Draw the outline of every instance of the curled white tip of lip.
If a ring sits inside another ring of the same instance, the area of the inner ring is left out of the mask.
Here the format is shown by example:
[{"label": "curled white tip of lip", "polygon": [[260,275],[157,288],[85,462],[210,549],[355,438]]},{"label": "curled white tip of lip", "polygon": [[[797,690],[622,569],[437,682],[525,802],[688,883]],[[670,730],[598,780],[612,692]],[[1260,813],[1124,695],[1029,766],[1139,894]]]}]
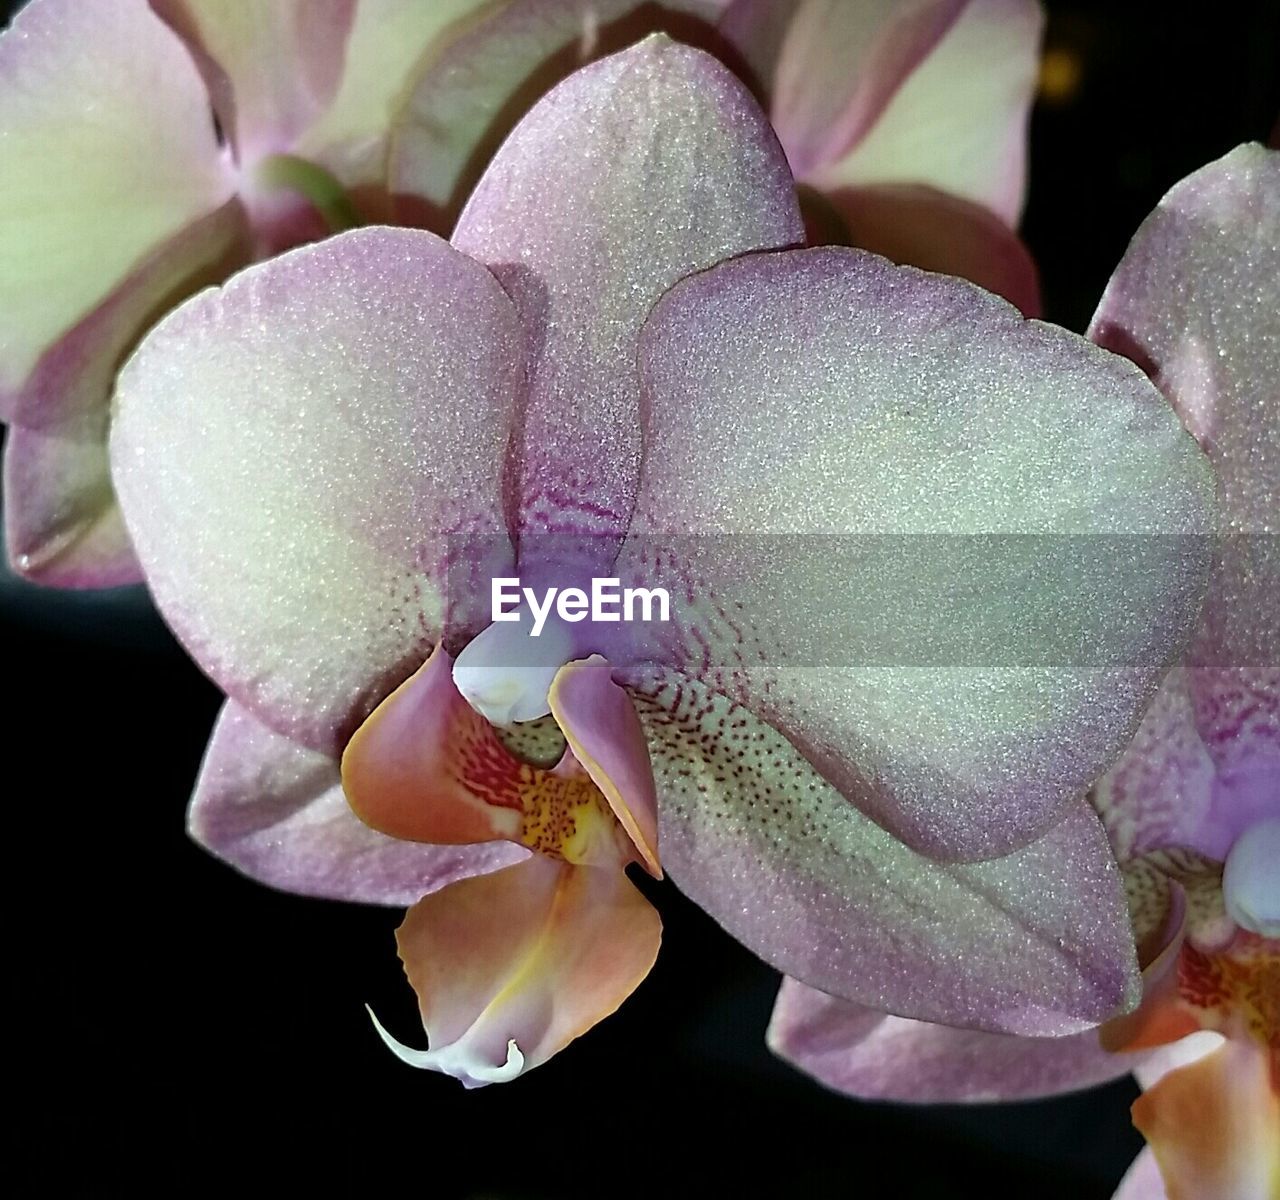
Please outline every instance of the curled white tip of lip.
[{"label": "curled white tip of lip", "polygon": [[1223,888],[1226,907],[1233,920],[1244,929],[1268,937],[1280,937],[1280,816],[1260,821],[1244,831],[1231,848],[1224,867]]},{"label": "curled white tip of lip", "polygon": [[498,1065],[487,1063],[474,1056],[465,1044],[465,1038],[438,1050],[418,1050],[403,1044],[386,1030],[370,1007],[366,1005],[366,1010],[384,1044],[403,1062],[416,1068],[432,1070],[449,1075],[459,1080],[468,1088],[509,1081],[522,1073],[526,1058],[513,1038],[508,1041],[506,1062]]},{"label": "curled white tip of lip", "polygon": [[534,720],[549,714],[548,692],[558,670],[572,655],[572,644],[568,629],[559,621],[548,619],[538,638],[531,636],[529,615],[522,613],[519,622],[496,623],[486,628],[462,650],[454,664],[453,675],[455,686],[471,706],[493,725],[502,726]]}]

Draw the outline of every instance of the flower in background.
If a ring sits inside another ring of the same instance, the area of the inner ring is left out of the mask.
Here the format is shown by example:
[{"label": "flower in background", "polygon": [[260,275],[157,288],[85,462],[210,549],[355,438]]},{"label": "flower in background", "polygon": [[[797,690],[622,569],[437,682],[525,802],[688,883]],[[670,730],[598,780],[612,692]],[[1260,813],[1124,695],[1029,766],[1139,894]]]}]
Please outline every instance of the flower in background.
[{"label": "flower in background", "polygon": [[[721,55],[760,95],[807,200],[811,240],[853,244],[926,269],[961,275],[1005,296],[1030,316],[1039,310],[1035,265],[1015,234],[1026,183],[1026,126],[1038,70],[1043,14],[1035,0],[687,0],[667,4],[662,26],[677,36]],[[620,48],[653,26],[655,6],[635,0],[518,0],[459,39],[418,79],[393,137],[390,170],[394,190],[425,200],[431,213],[457,213],[487,160],[477,145],[493,150],[532,96],[552,85],[571,65]]]},{"label": "flower in background", "polygon": [[6,315],[0,339],[0,414],[10,423],[4,465],[7,546],[16,570],[42,583],[72,587],[110,586],[141,578],[110,486],[106,450],[110,397],[117,366],[147,328],[182,297],[224,278],[246,262],[385,212],[385,143],[395,102],[417,60],[484,0],[286,0],[257,4],[218,0],[31,0],[0,39],[0,135],[7,165],[0,200],[0,307]]},{"label": "flower in background", "polygon": [[[399,939],[432,1044],[406,1057],[477,1083],[527,1070],[619,1004],[653,960],[658,923],[620,869],[630,860],[661,869],[750,949],[787,972],[848,999],[929,1019],[1029,1035],[1074,1032],[1137,1000],[1137,970],[1120,881],[1103,829],[1081,793],[1114,756],[1194,625],[1206,569],[1197,539],[1144,536],[1201,532],[1212,525],[1209,467],[1156,390],[1134,367],[1066,331],[1028,321],[976,286],[847,249],[785,250],[803,236],[793,180],[764,114],[728,70],[706,54],[654,37],[574,74],[533,108],[488,167],[448,244],[423,231],[351,231],[256,266],[181,306],[146,338],[121,375],[110,460],[130,533],[162,613],[229,698],[207,754],[191,817],[198,839],[257,878],[299,891],[415,905]],[[827,553],[861,537],[929,548],[978,535],[1136,534],[1156,548],[1137,579],[1105,568],[1055,578],[1045,554],[999,578],[996,589],[961,588],[930,552],[917,566],[916,619],[970,632],[997,610],[1001,632],[1087,596],[1086,644],[1107,647],[1098,664],[969,667],[869,658],[911,613],[876,602],[877,563],[857,548],[846,562]],[[517,575],[534,588],[614,575],[650,585],[675,580],[672,620],[652,636],[626,625],[558,623],[533,640],[524,623],[489,623],[490,579]],[[365,823],[342,813],[342,787]]]},{"label": "flower in background", "polygon": [[1009,297],[1029,314],[1038,306],[1034,267],[1013,233],[1025,178],[1025,126],[1041,26],[1039,8],[1026,0],[912,3],[729,3],[725,0],[310,0],[247,5],[226,0],[125,0],[119,3],[32,0],[0,43],[0,126],[13,172],[0,201],[0,243],[6,247],[0,302],[12,318],[0,343],[0,413],[10,424],[5,470],[6,541],[14,568],[39,583],[69,587],[111,586],[140,578],[108,478],[105,449],[114,372],[146,329],[181,298],[253,261],[352,225],[376,220],[448,231],[493,151],[534,99],[575,67],[660,28],[717,51],[770,93],[779,135],[800,178],[823,196],[820,241],[852,241],[897,260],[966,276]]},{"label": "flower in background", "polygon": [[1030,317],[1039,314],[1039,284],[1033,260],[1015,233],[1026,188],[1027,123],[1038,76],[1044,13],[1035,0],[733,0],[720,29],[741,52],[757,82],[795,176],[810,201],[806,214],[814,241],[857,245],[901,262],[967,278],[1009,299]]},{"label": "flower in background", "polygon": [[788,980],[775,1009],[769,1040],[781,1055],[831,1086],[856,1095],[927,1101],[1031,1097],[1084,1087],[1134,1071],[1147,1090],[1134,1107],[1134,1120],[1151,1143],[1120,1188],[1126,1200],[1168,1195],[1173,1200],[1271,1200],[1280,1184],[1280,652],[1280,559],[1274,542],[1280,502],[1280,360],[1280,153],[1250,144],[1178,183],[1140,229],[1104,294],[1090,336],[1143,365],[1214,464],[1224,525],[1221,551],[1199,628],[1182,663],[1167,677],[1126,752],[1091,792],[1126,876],[1146,988],[1142,1007],[1095,1032],[1059,1039],[1026,1040],[934,1026],[855,1008]]}]

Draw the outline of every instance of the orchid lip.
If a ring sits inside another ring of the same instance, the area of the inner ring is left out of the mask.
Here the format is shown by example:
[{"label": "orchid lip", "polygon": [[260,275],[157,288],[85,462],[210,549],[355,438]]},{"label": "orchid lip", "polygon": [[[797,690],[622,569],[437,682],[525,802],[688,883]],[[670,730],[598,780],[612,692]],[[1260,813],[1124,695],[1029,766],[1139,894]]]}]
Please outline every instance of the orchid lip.
[{"label": "orchid lip", "polygon": [[473,709],[495,726],[505,726],[537,719],[550,714],[549,691],[558,670],[575,655],[572,636],[566,624],[554,617],[548,617],[538,636],[532,636],[532,617],[527,607],[520,610],[517,621],[491,624],[464,648],[453,665],[454,684]]},{"label": "orchid lip", "polygon": [[1229,914],[1241,928],[1266,937],[1280,937],[1280,848],[1280,816],[1258,821],[1245,830],[1232,846],[1225,863],[1223,881],[1224,897]]}]

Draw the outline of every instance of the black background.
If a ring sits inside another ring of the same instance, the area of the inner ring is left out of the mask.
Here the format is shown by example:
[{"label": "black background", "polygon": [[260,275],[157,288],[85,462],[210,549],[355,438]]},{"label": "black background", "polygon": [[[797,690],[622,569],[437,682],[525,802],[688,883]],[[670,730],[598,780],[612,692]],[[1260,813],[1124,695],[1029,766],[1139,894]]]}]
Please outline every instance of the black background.
[{"label": "black background", "polygon": [[[378,1042],[361,1007],[367,1001],[410,1041],[417,1026],[413,998],[400,973],[391,936],[400,914],[278,895],[242,879],[185,840],[182,812],[219,699],[136,593],[97,597],[57,595],[8,580],[0,588],[7,716],[4,739],[10,985],[5,1093],[19,1114],[20,1166],[6,1173],[24,1194],[193,1193],[227,1189],[420,1194],[432,1198],[708,1195],[1107,1198],[1141,1143],[1126,1118],[1135,1087],[1127,1081],[1069,1099],[995,1107],[907,1107],[858,1103],[829,1094],[772,1059],[761,1041],[777,978],[666,884],[656,892],[667,932],[658,967],[621,1012],[517,1084],[465,1094],[455,1082],[400,1066]],[[1272,1],[1200,6],[1194,19],[1175,17],[1166,4],[1050,3],[1049,44],[1079,58],[1081,82],[1071,98],[1036,108],[1026,237],[1043,270],[1048,317],[1080,331],[1134,229],[1172,183],[1245,139],[1266,139],[1277,114],[1278,8]]]}]

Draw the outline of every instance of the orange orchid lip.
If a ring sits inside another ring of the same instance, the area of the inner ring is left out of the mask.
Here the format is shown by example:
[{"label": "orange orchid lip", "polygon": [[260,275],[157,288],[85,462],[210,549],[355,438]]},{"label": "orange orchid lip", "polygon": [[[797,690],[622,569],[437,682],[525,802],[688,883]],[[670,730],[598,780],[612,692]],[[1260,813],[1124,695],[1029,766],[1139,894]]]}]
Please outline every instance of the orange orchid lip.
[{"label": "orange orchid lip", "polygon": [[[445,845],[507,839],[547,856],[582,865],[624,864],[634,857],[658,877],[655,788],[643,736],[627,695],[609,680],[608,663],[598,658],[561,668],[551,694],[569,744],[558,764],[548,770],[523,761],[509,751],[491,724],[465,701],[453,681],[451,656],[438,645],[425,664],[371,714],[352,737],[342,757],[342,782],[352,809],[370,826],[393,837]],[[575,710],[574,705],[590,705],[590,721]]]},{"label": "orange orchid lip", "polygon": [[383,1041],[407,1064],[451,1074],[470,1087],[509,1080],[553,1054],[615,1009],[646,975],[657,955],[661,926],[657,913],[626,876],[626,864],[637,859],[658,876],[652,774],[642,734],[629,699],[609,678],[608,663],[598,658],[562,667],[550,695],[568,742],[559,762],[548,770],[518,759],[454,685],[451,657],[438,645],[425,664],[373,712],[351,739],[342,760],[342,783],[357,814],[394,837],[439,841],[511,840],[534,852],[517,865],[456,881],[415,903],[398,935],[401,955],[418,998],[430,1046],[425,1052],[405,1047],[373,1019]]}]

